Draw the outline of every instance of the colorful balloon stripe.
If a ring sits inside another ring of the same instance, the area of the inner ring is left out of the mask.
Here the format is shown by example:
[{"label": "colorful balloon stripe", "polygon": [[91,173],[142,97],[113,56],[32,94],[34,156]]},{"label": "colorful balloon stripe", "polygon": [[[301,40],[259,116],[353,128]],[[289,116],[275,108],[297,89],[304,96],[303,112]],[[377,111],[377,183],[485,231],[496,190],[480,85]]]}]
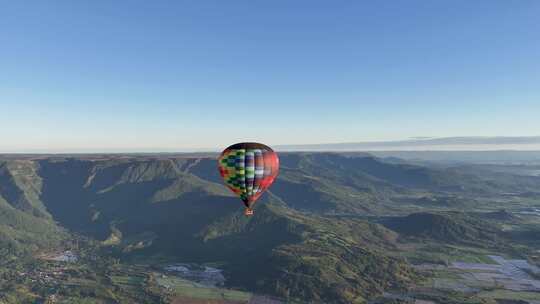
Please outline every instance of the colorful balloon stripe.
[{"label": "colorful balloon stripe", "polygon": [[226,185],[235,193],[240,196],[245,205],[250,208],[263,192],[271,185],[278,173],[279,167],[279,160],[276,153],[272,149],[265,145],[257,143],[239,143],[231,146],[224,150],[218,159],[219,171],[224,180]]}]

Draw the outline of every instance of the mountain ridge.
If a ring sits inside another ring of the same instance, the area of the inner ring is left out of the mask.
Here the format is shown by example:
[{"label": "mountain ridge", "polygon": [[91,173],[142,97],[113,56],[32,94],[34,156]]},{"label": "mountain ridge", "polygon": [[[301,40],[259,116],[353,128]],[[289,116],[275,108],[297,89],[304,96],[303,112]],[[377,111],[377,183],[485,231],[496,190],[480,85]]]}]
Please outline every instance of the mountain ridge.
[{"label": "mountain ridge", "polygon": [[[104,251],[123,261],[134,262],[159,260],[173,262],[219,263],[224,271],[229,287],[260,292],[291,300],[334,303],[363,303],[387,290],[405,290],[418,279],[416,272],[404,259],[389,253],[398,250],[400,237],[408,234],[395,227],[386,227],[368,219],[393,213],[397,216],[408,216],[399,203],[414,210],[426,202],[436,207],[461,206],[461,199],[451,195],[481,194],[511,190],[516,184],[482,180],[476,176],[451,169],[432,168],[389,161],[364,154],[312,153],[281,153],[282,170],[275,183],[255,207],[255,216],[247,218],[242,214],[243,204],[223,186],[213,157],[139,157],[85,158],[61,157],[2,161],[0,171],[0,242],[11,248],[32,244],[26,252],[33,253],[57,246],[68,233],[95,240]],[[439,234],[427,234],[422,230],[414,236],[424,239],[446,240],[447,235],[457,239],[456,233],[464,231],[471,236],[470,242],[480,236],[471,220],[456,222],[442,215],[432,215],[442,227]],[[38,237],[55,236],[46,242],[39,242]],[[34,215],[35,210],[43,210],[44,216]],[[5,254],[15,255],[10,248]]]}]

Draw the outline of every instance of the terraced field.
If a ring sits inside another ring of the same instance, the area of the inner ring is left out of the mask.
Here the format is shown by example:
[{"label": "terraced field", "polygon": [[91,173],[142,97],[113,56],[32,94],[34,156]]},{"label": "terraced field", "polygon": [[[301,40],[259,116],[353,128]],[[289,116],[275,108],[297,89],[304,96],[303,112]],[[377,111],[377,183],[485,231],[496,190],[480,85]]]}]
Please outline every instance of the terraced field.
[{"label": "terraced field", "polygon": [[422,265],[415,267],[420,271],[431,271],[433,275],[431,279],[424,282],[423,287],[433,290],[447,290],[475,296],[475,298],[484,299],[509,300],[520,300],[535,304],[540,303],[540,281],[531,276],[530,273],[540,273],[540,269],[538,267],[531,265],[524,260],[513,260],[505,259],[499,256],[487,256],[493,262],[488,264],[481,263],[453,262],[450,266],[436,265]]},{"label": "terraced field", "polygon": [[192,303],[192,302],[178,302],[181,298],[185,301],[189,299],[195,303],[248,303],[251,297],[250,293],[219,288],[211,288],[174,276],[168,276],[156,273],[155,274],[158,285],[166,289],[174,296],[175,300],[173,303]]}]

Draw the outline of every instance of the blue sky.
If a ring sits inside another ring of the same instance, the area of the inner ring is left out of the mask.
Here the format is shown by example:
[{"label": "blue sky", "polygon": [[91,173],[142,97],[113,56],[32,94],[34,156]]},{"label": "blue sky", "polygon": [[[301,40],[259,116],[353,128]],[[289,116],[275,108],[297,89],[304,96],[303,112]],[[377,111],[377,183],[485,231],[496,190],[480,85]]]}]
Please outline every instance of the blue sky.
[{"label": "blue sky", "polygon": [[355,1],[248,0],[244,1],[0,1],[0,152],[45,151],[169,151],[202,148],[220,148],[237,141],[254,140],[272,144],[301,144],[404,139],[417,136],[531,136],[540,134],[540,0],[435,1],[431,0]]}]

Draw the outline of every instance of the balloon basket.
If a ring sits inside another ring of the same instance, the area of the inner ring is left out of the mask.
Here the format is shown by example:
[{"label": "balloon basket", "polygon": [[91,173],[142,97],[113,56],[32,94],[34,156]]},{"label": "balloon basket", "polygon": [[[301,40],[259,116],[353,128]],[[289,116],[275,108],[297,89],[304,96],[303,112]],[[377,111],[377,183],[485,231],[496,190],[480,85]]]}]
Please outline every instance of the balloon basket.
[{"label": "balloon basket", "polygon": [[254,213],[252,209],[250,208],[246,208],[244,212],[244,215],[247,216],[252,216]]}]

